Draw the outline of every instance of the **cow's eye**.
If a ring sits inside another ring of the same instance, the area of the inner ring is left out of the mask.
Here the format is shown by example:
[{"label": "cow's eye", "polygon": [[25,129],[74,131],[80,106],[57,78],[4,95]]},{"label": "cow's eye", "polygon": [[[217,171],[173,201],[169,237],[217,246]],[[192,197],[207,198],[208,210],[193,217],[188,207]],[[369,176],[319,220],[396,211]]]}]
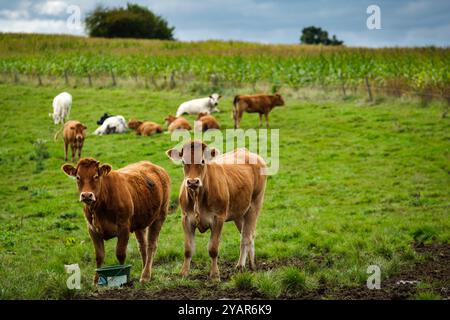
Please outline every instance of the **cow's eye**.
[{"label": "cow's eye", "polygon": [[80,176],[76,176],[76,179],[79,181],[80,180]]},{"label": "cow's eye", "polygon": [[182,159],[181,161],[182,165],[185,165],[185,161]]},{"label": "cow's eye", "polygon": [[94,180],[98,180],[99,176],[97,175],[96,174],[93,178]]},{"label": "cow's eye", "polygon": [[206,160],[202,159],[201,164],[204,165],[205,165],[205,161]]}]

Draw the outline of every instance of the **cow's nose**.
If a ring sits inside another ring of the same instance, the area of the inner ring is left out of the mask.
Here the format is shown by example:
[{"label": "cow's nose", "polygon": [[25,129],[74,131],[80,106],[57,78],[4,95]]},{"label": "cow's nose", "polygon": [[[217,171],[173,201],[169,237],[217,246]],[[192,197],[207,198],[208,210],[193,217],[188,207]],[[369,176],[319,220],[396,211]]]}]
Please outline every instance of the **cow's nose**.
[{"label": "cow's nose", "polygon": [[80,200],[81,202],[90,203],[95,202],[95,195],[91,192],[84,192],[80,193]]},{"label": "cow's nose", "polygon": [[200,185],[200,179],[196,178],[194,179],[187,179],[187,187],[193,189],[197,189]]}]

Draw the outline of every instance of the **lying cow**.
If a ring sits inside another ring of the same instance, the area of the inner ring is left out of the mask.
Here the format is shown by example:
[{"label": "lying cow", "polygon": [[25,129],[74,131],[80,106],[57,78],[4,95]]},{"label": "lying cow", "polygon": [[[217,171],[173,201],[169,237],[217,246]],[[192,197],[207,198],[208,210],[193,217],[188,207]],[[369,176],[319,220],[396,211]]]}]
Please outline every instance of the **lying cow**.
[{"label": "lying cow", "polygon": [[202,233],[211,228],[211,234],[208,246],[208,252],[212,260],[210,275],[212,279],[221,280],[217,263],[219,242],[224,222],[233,221],[241,234],[240,249],[240,256],[237,266],[240,270],[244,269],[248,254],[251,270],[255,269],[254,235],[256,226],[256,222],[262,206],[266,183],[266,176],[262,174],[267,166],[261,157],[243,148],[223,155],[213,160],[218,152],[201,142],[192,141],[185,144],[180,151],[173,149],[166,152],[169,157],[176,161],[181,160],[184,167],[184,179],[182,183],[179,198],[182,215],[182,222],[185,238],[185,256],[181,273],[185,278],[189,272],[191,259],[194,253],[194,238],[196,228]]},{"label": "lying cow", "polygon": [[197,118],[196,125],[196,130],[200,130],[204,132],[211,129],[220,129],[220,126],[217,120],[213,116],[206,113],[199,113]]},{"label": "lying cow", "polygon": [[[101,164],[93,158],[82,158],[75,167],[69,164],[65,164],[62,169],[67,175],[76,177],[80,201],[84,203],[84,214],[87,221],[88,231],[94,245],[97,269],[101,267],[104,261],[104,241],[112,238],[117,237],[116,256],[120,264],[125,264],[126,250],[131,231],[135,233],[138,243],[143,265],[140,281],[147,282],[151,277],[153,259],[156,251],[158,236],[168,211],[170,182],[170,178],[164,169],[149,162],[143,161],[129,165],[118,170],[113,170],[109,164]],[[94,277],[94,284],[98,283],[98,273]]]},{"label": "lying cow", "polygon": [[156,123],[148,121],[142,121],[134,119],[131,119],[128,123],[128,127],[131,129],[135,130],[137,135],[148,136],[152,135],[156,133],[162,133],[163,131],[161,127],[161,126]]},{"label": "lying cow", "polygon": [[64,124],[63,130],[63,134],[65,155],[65,161],[69,160],[68,159],[68,148],[70,144],[72,152],[72,161],[75,162],[76,153],[78,152],[78,158],[80,159],[83,146],[86,135],[86,131],[87,127],[80,122],[75,120],[70,120]]},{"label": "lying cow", "polygon": [[49,117],[52,117],[55,125],[60,123],[63,124],[69,116],[70,114],[72,103],[72,96],[68,93],[67,92],[63,92],[54,97],[52,105],[53,107],[53,113],[49,113]]},{"label": "lying cow", "polygon": [[107,114],[109,113],[104,113],[102,117],[98,120],[97,119],[97,124],[101,126],[107,118],[114,116],[112,115]]},{"label": "lying cow", "polygon": [[266,120],[266,125],[269,129],[269,114],[274,107],[279,106],[284,106],[284,101],[280,94],[276,94],[274,95],[239,95],[235,96],[233,103],[233,109],[234,129],[239,128],[240,123],[242,116],[244,112],[253,113],[259,113],[259,127],[263,126],[262,125],[262,115],[264,115]]},{"label": "lying cow", "polygon": [[94,135],[99,135],[115,133],[123,133],[127,132],[127,127],[126,122],[123,116],[119,115],[117,116],[113,116],[106,118],[101,126],[95,130]]},{"label": "lying cow", "polygon": [[181,117],[175,117],[171,115],[170,115],[165,118],[165,122],[168,126],[168,132],[171,133],[176,130],[191,130],[192,128],[189,123],[185,118]]},{"label": "lying cow", "polygon": [[221,97],[218,93],[214,93],[208,97],[204,98],[196,99],[185,102],[180,105],[176,113],[176,118],[186,113],[189,114],[197,114],[202,112],[206,113],[219,112],[217,106]]}]

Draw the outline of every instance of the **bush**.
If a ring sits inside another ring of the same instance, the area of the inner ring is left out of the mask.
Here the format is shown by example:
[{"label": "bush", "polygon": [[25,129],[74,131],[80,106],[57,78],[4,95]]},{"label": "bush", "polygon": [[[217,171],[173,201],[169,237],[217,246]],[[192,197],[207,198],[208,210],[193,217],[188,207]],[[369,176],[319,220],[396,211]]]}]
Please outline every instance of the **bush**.
[{"label": "bush", "polygon": [[239,273],[235,274],[232,278],[233,283],[235,287],[236,288],[240,290],[248,290],[252,289],[253,285],[253,276],[251,273],[247,272],[242,272],[244,273]]},{"label": "bush", "polygon": [[280,275],[281,283],[283,289],[288,292],[298,292],[302,291],[306,289],[306,274],[302,271],[295,267],[286,267],[280,271]]},{"label": "bush", "polygon": [[151,39],[174,40],[173,35],[174,27],[169,27],[167,21],[155,14],[146,7],[128,3],[126,8],[113,8],[109,9],[98,6],[94,11],[87,15],[85,22],[88,34],[93,37],[120,38],[144,38]]},{"label": "bush", "polygon": [[259,292],[269,299],[274,299],[278,298],[281,294],[282,290],[281,287],[280,282],[275,279],[272,274],[273,273],[265,273],[258,276],[255,281],[255,286]]}]

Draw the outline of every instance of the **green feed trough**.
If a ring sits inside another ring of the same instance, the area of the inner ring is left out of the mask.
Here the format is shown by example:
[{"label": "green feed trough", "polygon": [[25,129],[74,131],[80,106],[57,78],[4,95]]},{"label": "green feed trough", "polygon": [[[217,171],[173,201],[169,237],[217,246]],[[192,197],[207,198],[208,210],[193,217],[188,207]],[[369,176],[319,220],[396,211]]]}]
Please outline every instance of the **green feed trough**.
[{"label": "green feed trough", "polygon": [[111,266],[106,266],[101,268],[97,268],[96,271],[99,276],[98,285],[112,287],[119,287],[128,282],[130,277],[130,273],[131,265],[113,265]]}]

